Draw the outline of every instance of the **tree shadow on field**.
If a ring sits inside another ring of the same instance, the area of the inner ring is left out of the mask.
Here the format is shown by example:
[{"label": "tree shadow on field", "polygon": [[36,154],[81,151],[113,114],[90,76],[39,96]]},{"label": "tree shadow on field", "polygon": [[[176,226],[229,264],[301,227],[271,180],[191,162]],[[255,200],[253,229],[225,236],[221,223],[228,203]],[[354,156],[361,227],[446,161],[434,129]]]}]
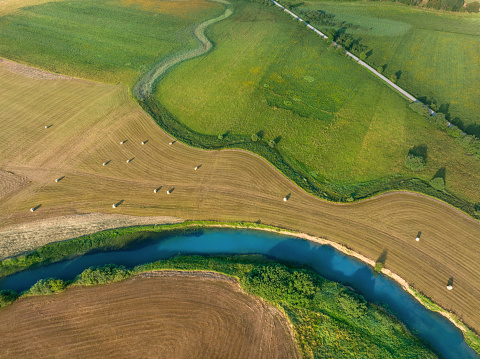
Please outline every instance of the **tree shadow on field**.
[{"label": "tree shadow on field", "polygon": [[446,119],[449,121],[451,117],[450,114],[449,109],[450,107],[450,103],[445,103],[440,105],[437,112],[443,113],[444,114]]},{"label": "tree shadow on field", "polygon": [[395,73],[395,74],[397,78],[397,79],[401,79],[400,78],[402,74],[402,71],[400,70]]},{"label": "tree shadow on field", "polygon": [[419,145],[417,145],[413,147],[409,150],[408,155],[412,155],[416,157],[422,157],[426,162],[427,158],[427,154],[428,150],[427,145],[423,144]]},{"label": "tree shadow on field", "polygon": [[261,130],[257,132],[256,135],[261,139],[264,137],[265,133],[265,131],[263,130]]},{"label": "tree shadow on field", "polygon": [[388,249],[384,249],[376,261],[376,263],[381,263],[383,267],[384,266],[385,266],[386,261],[388,254]]},{"label": "tree shadow on field", "polygon": [[274,140],[275,143],[277,144],[281,141],[282,137],[283,136],[277,136]]},{"label": "tree shadow on field", "polygon": [[432,179],[437,178],[442,178],[445,182],[446,178],[446,167],[443,167],[439,169],[435,174]]}]

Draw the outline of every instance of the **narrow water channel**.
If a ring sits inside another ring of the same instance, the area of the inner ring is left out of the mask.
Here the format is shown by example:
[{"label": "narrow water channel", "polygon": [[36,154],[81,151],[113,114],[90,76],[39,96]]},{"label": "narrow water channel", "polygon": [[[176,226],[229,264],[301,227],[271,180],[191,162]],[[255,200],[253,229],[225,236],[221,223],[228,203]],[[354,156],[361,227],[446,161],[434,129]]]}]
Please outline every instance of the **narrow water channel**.
[{"label": "narrow water channel", "polygon": [[12,289],[20,292],[27,289],[41,278],[55,277],[66,280],[72,279],[88,267],[112,263],[129,267],[171,257],[178,254],[262,254],[282,260],[292,261],[309,265],[321,275],[330,280],[340,282],[350,286],[361,292],[368,301],[387,307],[412,331],[429,343],[435,350],[446,358],[460,359],[479,358],[477,354],[466,344],[460,331],[444,317],[425,308],[417,300],[407,293],[394,281],[384,275],[375,275],[370,267],[357,259],[348,256],[329,246],[317,244],[301,239],[273,233],[250,230],[210,229],[186,234],[173,235],[166,237],[152,237],[138,245],[127,250],[104,252],[85,255],[74,259],[19,273],[0,279],[0,289]]}]

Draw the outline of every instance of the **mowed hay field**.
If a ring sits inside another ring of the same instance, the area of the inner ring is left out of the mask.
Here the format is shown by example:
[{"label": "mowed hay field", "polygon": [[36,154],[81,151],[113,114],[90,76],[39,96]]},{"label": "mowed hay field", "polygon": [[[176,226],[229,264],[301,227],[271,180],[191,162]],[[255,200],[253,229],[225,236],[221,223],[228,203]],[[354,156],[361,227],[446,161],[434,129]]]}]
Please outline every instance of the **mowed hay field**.
[{"label": "mowed hay field", "polygon": [[[480,252],[480,223],[444,203],[420,195],[405,193],[392,193],[349,205],[340,205],[323,201],[305,193],[264,160],[250,153],[235,150],[207,151],[191,148],[178,142],[168,145],[173,139],[167,135],[131,100],[125,87],[72,79],[40,80],[9,72],[4,66],[0,66],[0,106],[3,110],[0,114],[0,170],[12,172],[26,183],[0,198],[0,220],[1,226],[78,213],[102,213],[150,216],[172,216],[185,219],[232,221],[257,221],[326,238],[344,245],[374,260],[387,248],[388,254],[385,265],[445,308],[454,311],[470,326],[480,332]],[[446,285],[450,277],[454,277],[454,291],[446,291]],[[418,231],[422,231],[421,242],[414,242]],[[287,203],[282,200],[289,192],[291,196]],[[33,214],[29,208],[40,206]],[[122,202],[116,209],[111,205]],[[59,183],[54,180],[66,176]],[[166,191],[174,188],[168,196]],[[125,160],[134,158],[129,164]]]},{"label": "mowed hay field", "polygon": [[32,357],[39,358],[68,357],[97,358],[101,357],[132,358],[158,357],[169,358],[293,358],[299,357],[288,321],[280,311],[268,305],[260,299],[244,293],[236,282],[227,277],[221,279],[204,279],[192,277],[167,276],[135,278],[119,283],[88,288],[82,287],[72,288],[61,294],[48,297],[25,298],[0,312],[0,330],[3,334],[0,338],[1,357],[21,358]]},{"label": "mowed hay field", "polygon": [[30,64],[55,72],[112,83],[124,82],[131,85],[158,60],[172,53],[196,46],[196,41],[190,32],[193,25],[221,13],[223,6],[217,3],[202,0],[178,1],[162,1],[153,6],[151,2],[141,0],[109,1],[90,0],[84,1],[59,1],[36,5],[28,2],[14,11],[4,14],[0,11],[0,56]]},{"label": "mowed hay field", "polygon": [[372,51],[366,62],[375,67],[386,66],[384,74],[388,77],[400,71],[398,84],[415,96],[435,100],[438,106],[444,105],[441,110],[450,114],[451,119],[459,118],[467,126],[476,124],[477,138],[480,134],[480,71],[480,17],[476,14],[428,10],[396,3],[338,2],[308,1],[300,10],[321,10],[333,15],[336,21],[343,21],[360,27],[356,29],[349,28],[345,31],[358,39]]},{"label": "mowed hay field", "polygon": [[[357,64],[329,50],[320,38],[277,8],[238,1],[231,17],[207,29],[207,34],[216,45],[216,49],[203,57],[184,62],[167,74],[158,85],[156,97],[178,120],[194,131],[211,135],[228,133],[245,136],[249,141],[251,135],[263,130],[265,141],[277,139],[276,148],[291,162],[296,170],[300,170],[315,183],[345,198],[365,187],[387,179],[417,177],[429,182],[440,168],[446,167],[446,188],[457,196],[473,202],[480,202],[480,161],[468,155],[454,140],[408,108],[408,102]],[[405,167],[404,159],[410,148],[425,144],[428,154],[425,171],[413,172]]]}]

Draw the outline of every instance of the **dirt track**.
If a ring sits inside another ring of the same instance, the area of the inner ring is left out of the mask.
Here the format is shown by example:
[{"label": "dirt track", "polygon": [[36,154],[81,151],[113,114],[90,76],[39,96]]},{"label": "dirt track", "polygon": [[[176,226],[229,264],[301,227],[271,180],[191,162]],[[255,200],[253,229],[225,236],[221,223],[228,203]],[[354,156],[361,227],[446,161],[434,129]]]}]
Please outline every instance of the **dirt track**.
[{"label": "dirt track", "polygon": [[85,288],[74,288],[55,296],[22,299],[0,312],[0,357],[21,358],[67,358],[278,358],[299,358],[290,327],[285,317],[276,309],[253,297],[242,292],[237,283],[225,276],[177,276],[168,271],[165,275],[131,279],[121,283]]}]

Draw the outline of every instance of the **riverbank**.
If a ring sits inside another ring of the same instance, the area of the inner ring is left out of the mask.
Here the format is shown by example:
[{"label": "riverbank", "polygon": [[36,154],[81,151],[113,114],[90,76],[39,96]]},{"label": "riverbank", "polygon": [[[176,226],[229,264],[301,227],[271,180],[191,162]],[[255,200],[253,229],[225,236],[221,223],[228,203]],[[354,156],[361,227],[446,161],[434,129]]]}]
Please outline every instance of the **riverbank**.
[{"label": "riverbank", "polygon": [[[300,238],[323,245],[328,245],[345,254],[353,257],[373,267],[375,262],[363,255],[335,242],[315,236],[257,223],[238,222],[232,223],[221,223],[210,221],[189,221],[181,223],[159,226],[139,226],[106,231],[62,242],[53,243],[38,249],[30,254],[2,261],[0,267],[2,276],[14,273],[21,270],[55,262],[63,259],[70,258],[93,251],[99,251],[107,249],[124,248],[130,244],[136,242],[147,234],[156,233],[160,235],[168,235],[177,232],[187,232],[200,229],[211,228],[253,229],[257,230],[277,233]],[[430,301],[409,285],[406,280],[385,268],[381,272],[399,283],[402,288],[414,297],[427,308],[438,312],[448,319],[463,332],[466,339],[470,345],[478,351],[480,341],[478,337],[452,313],[445,310],[438,306],[432,306]]]},{"label": "riverbank", "polygon": [[[329,354],[334,356],[348,354],[380,358],[407,357],[411,355],[424,358],[432,358],[436,357],[419,337],[406,330],[405,326],[383,308],[369,303],[357,292],[351,290],[341,284],[326,279],[312,270],[295,264],[279,264],[278,260],[252,254],[253,255],[198,255],[178,256],[136,266],[131,269],[113,265],[85,269],[73,281],[51,280],[37,282],[24,296],[59,293],[45,300],[41,298],[25,298],[0,314],[14,310],[21,304],[31,300],[37,303],[55,301],[62,304],[62,297],[68,296],[71,290],[78,291],[103,291],[96,288],[113,288],[123,283],[104,286],[96,285],[122,281],[138,274],[160,270],[190,271],[204,271],[221,273],[236,278],[245,292],[261,298],[286,314],[293,326],[298,346],[303,358],[314,354],[319,357]],[[461,333],[455,333],[455,348],[447,349],[446,357],[453,358],[452,354],[461,349],[456,346]],[[255,239],[268,236],[276,243],[278,237],[265,234],[256,234]],[[188,240],[192,246],[197,237],[187,235]],[[150,298],[150,294],[136,293],[139,298]],[[190,296],[187,292],[182,292],[187,300]],[[83,289],[82,286],[94,286],[90,289]],[[134,252],[127,252],[126,256],[132,256]],[[146,251],[152,251],[151,246],[147,246]],[[88,295],[94,301],[96,296]],[[295,238],[296,242],[306,242]],[[140,309],[139,316],[144,312]],[[462,348],[467,346],[462,342]],[[66,289],[65,294],[60,293]]]}]

